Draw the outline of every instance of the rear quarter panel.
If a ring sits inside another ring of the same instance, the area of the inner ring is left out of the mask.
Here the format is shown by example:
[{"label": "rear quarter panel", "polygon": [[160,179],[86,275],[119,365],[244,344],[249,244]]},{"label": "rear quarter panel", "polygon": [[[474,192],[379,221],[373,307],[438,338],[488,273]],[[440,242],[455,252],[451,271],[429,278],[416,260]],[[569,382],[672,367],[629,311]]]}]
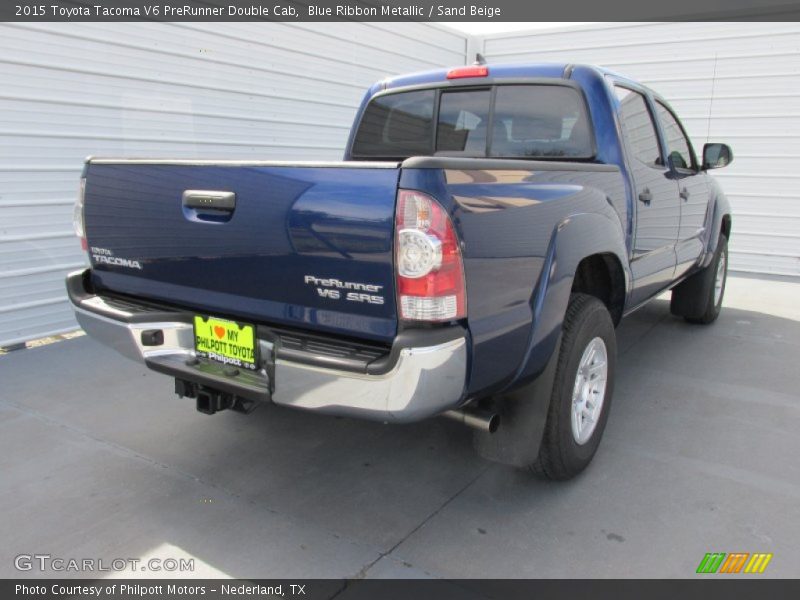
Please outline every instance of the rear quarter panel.
[{"label": "rear quarter panel", "polygon": [[617,167],[601,165],[526,163],[522,161],[485,161],[424,159],[420,161],[410,159],[404,166],[441,164],[443,168],[403,168],[400,187],[423,190],[434,195],[449,211],[462,242],[467,291],[468,328],[472,338],[472,360],[468,395],[479,396],[497,392],[527,381],[540,373],[555,347],[568,300],[575,269],[582,258],[598,252],[613,253],[626,266],[625,231],[628,218],[625,183]]}]

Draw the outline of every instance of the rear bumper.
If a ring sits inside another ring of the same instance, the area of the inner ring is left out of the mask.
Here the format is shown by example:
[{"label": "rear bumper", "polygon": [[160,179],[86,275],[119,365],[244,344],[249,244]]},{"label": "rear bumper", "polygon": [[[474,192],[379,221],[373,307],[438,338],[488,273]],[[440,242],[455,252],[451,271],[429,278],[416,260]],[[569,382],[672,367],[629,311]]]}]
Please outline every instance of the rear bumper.
[{"label": "rear bumper", "polygon": [[[328,356],[315,356],[313,352],[282,351],[281,336],[258,336],[260,362],[258,371],[226,374],[224,366],[195,358],[192,313],[151,307],[104,297],[88,290],[86,272],[74,272],[67,277],[67,288],[78,322],[87,334],[127,357],[144,363],[153,370],[209,388],[245,398],[332,414],[395,422],[417,421],[460,406],[464,394],[467,372],[467,344],[464,330],[459,327],[403,333],[398,336],[392,349],[363,368],[336,368],[339,362]],[[155,330],[162,331],[163,342],[157,345],[144,345],[141,334]]]}]

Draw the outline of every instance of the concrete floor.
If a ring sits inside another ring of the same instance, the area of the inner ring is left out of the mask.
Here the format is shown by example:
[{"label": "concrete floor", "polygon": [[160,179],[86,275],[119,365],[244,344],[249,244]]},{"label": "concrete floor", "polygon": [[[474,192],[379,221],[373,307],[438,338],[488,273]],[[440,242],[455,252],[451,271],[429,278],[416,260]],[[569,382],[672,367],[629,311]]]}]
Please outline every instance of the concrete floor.
[{"label": "concrete floor", "polygon": [[[43,553],[66,558],[195,558],[194,577],[691,577],[705,552],[770,552],[775,555],[764,576],[799,577],[800,569],[800,285],[789,281],[730,278],[724,313],[713,327],[690,326],[669,315],[667,302],[661,298],[625,320],[618,331],[620,352],[617,389],[605,437],[593,464],[582,476],[568,483],[542,483],[512,469],[482,461],[472,453],[470,433],[442,419],[411,426],[388,426],[265,407],[248,416],[231,413],[209,417],[195,412],[191,401],[173,397],[170,379],[152,373],[83,337],[0,356],[0,578],[41,574],[16,572],[12,558],[21,553]],[[163,575],[132,572],[125,576]]]}]

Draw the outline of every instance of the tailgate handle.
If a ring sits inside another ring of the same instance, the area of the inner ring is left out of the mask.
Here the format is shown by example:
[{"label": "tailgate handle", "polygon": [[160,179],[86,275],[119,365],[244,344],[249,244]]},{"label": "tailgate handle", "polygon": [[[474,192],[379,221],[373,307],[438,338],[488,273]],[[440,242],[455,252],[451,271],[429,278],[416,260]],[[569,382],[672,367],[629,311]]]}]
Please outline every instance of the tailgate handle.
[{"label": "tailgate handle", "polygon": [[215,210],[231,212],[235,209],[236,197],[235,192],[224,191],[202,190],[185,190],[182,195],[182,202],[184,207],[203,210]]}]

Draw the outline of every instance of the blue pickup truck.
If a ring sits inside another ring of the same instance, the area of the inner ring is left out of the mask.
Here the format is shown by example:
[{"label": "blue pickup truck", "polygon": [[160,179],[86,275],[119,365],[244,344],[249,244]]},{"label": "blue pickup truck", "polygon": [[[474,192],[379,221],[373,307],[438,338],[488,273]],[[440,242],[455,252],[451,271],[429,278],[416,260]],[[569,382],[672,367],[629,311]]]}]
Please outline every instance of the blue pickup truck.
[{"label": "blue pickup truck", "polygon": [[79,323],[90,336],[174,379],[176,394],[196,400],[197,409],[209,415],[226,408],[246,412],[266,403],[398,424],[445,414],[473,428],[481,456],[526,468],[545,478],[568,479],[583,470],[595,454],[608,416],[615,377],[615,327],[625,315],[670,288],[672,313],[694,323],[710,323],[719,315],[726,278],[731,219],[729,202],[707,170],[728,165],[733,155],[727,144],[706,144],[699,161],[677,115],[660,95],[630,79],[597,67],[571,64],[475,65],[385,79],[369,88],[359,108],[342,162],[283,162],[89,158],[86,162],[75,212],[76,229],[92,267],[68,276],[67,289]]}]

